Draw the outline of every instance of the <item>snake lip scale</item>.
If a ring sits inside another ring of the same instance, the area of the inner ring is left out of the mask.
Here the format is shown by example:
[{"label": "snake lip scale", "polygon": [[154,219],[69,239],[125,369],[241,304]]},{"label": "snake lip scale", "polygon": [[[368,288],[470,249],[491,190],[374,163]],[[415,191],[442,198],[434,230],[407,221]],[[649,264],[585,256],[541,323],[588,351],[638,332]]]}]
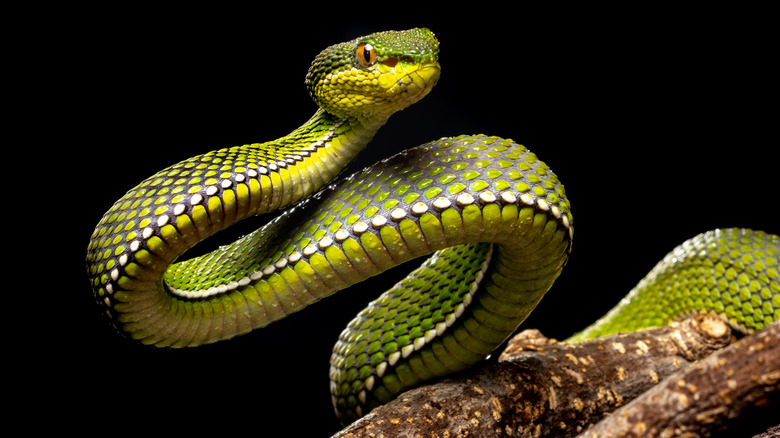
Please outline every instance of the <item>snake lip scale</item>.
[{"label": "snake lip scale", "polygon": [[[87,270],[97,304],[118,332],[145,345],[176,348],[191,347],[229,339],[265,326],[349,286],[420,256],[428,257],[418,268],[367,305],[340,334],[330,358],[330,389],[336,415],[345,423],[392,399],[405,390],[464,369],[482,360],[511,335],[550,289],[569,259],[573,240],[573,217],[570,203],[559,177],[528,148],[509,139],[479,135],[447,137],[403,151],[344,178],[338,176],[391,116],[427,96],[440,77],[439,42],[427,28],[376,33],[327,47],[315,58],[304,82],[319,108],[309,120],[283,138],[221,149],[183,160],[147,178],[112,205],[97,225],[87,248]],[[716,313],[742,332],[755,331],[780,318],[780,237],[760,231],[725,229],[701,233],[673,250],[609,313],[569,339],[573,341],[657,325],[686,314],[703,311]],[[282,212],[264,226],[205,255],[187,259],[182,258],[191,247],[243,219],[274,211]]]}]

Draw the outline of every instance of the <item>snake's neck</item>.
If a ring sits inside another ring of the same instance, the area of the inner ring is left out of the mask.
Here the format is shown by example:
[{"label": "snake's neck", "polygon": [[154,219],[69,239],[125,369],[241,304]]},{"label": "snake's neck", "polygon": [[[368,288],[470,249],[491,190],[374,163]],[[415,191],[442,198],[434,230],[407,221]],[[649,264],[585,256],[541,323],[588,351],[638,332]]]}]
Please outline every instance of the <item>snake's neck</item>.
[{"label": "snake's neck", "polygon": [[[277,178],[283,185],[274,184],[272,190],[277,192],[292,191],[289,193],[277,193],[280,202],[265,203],[252,213],[257,214],[284,208],[314,193],[338,175],[366,146],[372,139],[377,131],[387,122],[388,117],[360,118],[351,118],[339,117],[319,109],[307,122],[289,134],[274,141],[231,148],[226,152],[255,153],[254,171],[249,174],[267,175],[275,182]],[[228,172],[238,173],[235,167]],[[224,150],[214,152],[224,154]],[[228,179],[236,177],[226,175]]]}]

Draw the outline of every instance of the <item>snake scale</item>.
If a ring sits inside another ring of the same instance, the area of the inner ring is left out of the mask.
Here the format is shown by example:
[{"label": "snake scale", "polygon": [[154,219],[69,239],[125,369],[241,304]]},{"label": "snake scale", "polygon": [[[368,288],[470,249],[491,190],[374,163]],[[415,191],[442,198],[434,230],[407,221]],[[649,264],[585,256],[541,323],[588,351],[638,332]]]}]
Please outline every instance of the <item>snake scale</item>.
[{"label": "snake scale", "polygon": [[[342,169],[361,151],[390,116],[425,97],[439,79],[439,42],[428,29],[381,32],[329,47],[317,55],[304,81],[319,109],[305,124],[280,139],[218,150],[184,160],[146,179],[114,204],[97,225],[88,246],[87,269],[98,305],[119,332],[142,343],[162,347],[188,347],[228,339],[263,327],[344,288],[417,257],[429,256],[422,265],[371,303],[342,332],[332,353],[330,371],[332,399],[337,414],[344,423],[359,417],[407,389],[463,369],[484,358],[513,333],[551,287],[565,265],[572,247],[573,221],[569,200],[557,176],[527,148],[508,139],[480,135],[446,138],[409,149],[350,176],[338,177]],[[644,278],[613,311],[571,339],[576,340],[663,324],[688,313],[704,311],[715,312],[743,333],[759,329],[780,318],[780,237],[763,232],[740,229],[723,229],[703,233],[677,247]],[[278,210],[282,211],[265,226],[203,256],[178,261],[195,244],[245,218]]]}]

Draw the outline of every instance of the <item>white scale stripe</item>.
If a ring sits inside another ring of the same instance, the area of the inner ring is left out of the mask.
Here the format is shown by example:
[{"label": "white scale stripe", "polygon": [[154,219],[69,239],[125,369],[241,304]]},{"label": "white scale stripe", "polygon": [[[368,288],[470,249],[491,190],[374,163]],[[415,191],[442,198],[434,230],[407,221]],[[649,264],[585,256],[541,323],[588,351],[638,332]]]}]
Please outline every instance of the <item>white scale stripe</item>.
[{"label": "white scale stripe", "polygon": [[[221,294],[234,291],[239,288],[260,280],[265,276],[271,275],[278,269],[283,269],[289,263],[295,263],[301,259],[301,253],[295,252],[288,257],[281,259],[244,278],[229,284],[202,290],[189,291],[168,286],[168,290],[173,294],[184,298],[195,299],[209,298]],[[530,195],[525,194],[520,197],[521,202],[529,206],[535,204],[542,211],[551,211],[554,217],[561,222],[571,235],[573,230],[570,225],[567,215],[562,213],[557,206],[551,206],[545,200],[539,199],[535,203]],[[315,244],[309,245],[303,249],[303,256],[309,257],[319,250],[323,250],[334,243],[334,239],[327,236]],[[478,276],[465,300],[465,305],[468,306],[485,272],[493,250],[492,244],[489,253]],[[465,206],[476,202],[471,195],[464,193],[457,198],[458,205]],[[389,222],[387,218],[381,215],[377,215],[370,221],[375,228],[380,228]],[[497,202],[497,197],[491,192],[485,191],[478,196],[483,203]],[[499,195],[503,202],[513,203],[518,199],[513,193],[507,191]],[[451,205],[447,198],[440,198],[434,201],[434,206],[441,210],[447,208]],[[417,216],[425,212],[427,208],[426,204],[419,203],[412,206],[412,213]],[[353,233],[360,234],[367,231],[367,225],[363,222],[357,222],[353,227]],[[406,216],[406,212],[400,208],[391,211],[391,217],[397,221]],[[339,230],[334,237],[336,242],[343,242],[348,236],[347,230]],[[445,328],[451,326],[461,315],[457,315],[453,320],[448,320]],[[416,350],[422,347],[426,342],[414,349]],[[162,221],[168,222],[166,216]],[[461,314],[464,309],[459,309]],[[438,329],[432,332],[442,331]]]},{"label": "white scale stripe", "polygon": [[[286,258],[281,259],[260,269],[239,280],[207,289],[197,290],[188,290],[177,288],[166,284],[167,289],[171,294],[188,299],[204,299],[231,292],[261,280],[265,276],[273,274],[276,270],[285,268],[288,263],[294,263],[300,260],[302,254],[296,251]],[[291,154],[292,159],[286,157],[286,161],[271,162],[267,167],[272,170],[300,161],[309,156],[321,148],[327,147],[332,139],[336,137],[336,130],[345,122],[340,122],[329,129],[327,133],[310,145],[302,148],[302,152]],[[269,171],[264,167],[260,167],[256,170],[250,169],[245,173],[251,178],[256,178],[261,174],[265,175]],[[318,244],[321,249],[325,249],[333,243],[332,239],[327,237],[320,240]],[[202,195],[195,193],[190,200],[191,205],[201,204],[204,200]],[[209,197],[217,194],[219,190],[215,184],[206,188],[205,192]],[[311,245],[303,249],[303,255],[310,256],[318,249]],[[159,228],[168,223],[169,219],[166,215],[157,219]],[[153,230],[148,227],[144,232],[144,238],[147,240],[153,236]],[[232,181],[227,179],[222,181],[220,185],[224,189],[231,187]],[[237,174],[234,179],[238,182],[243,182],[246,178],[244,174]],[[176,215],[183,214],[187,209],[178,207],[175,211]],[[344,237],[339,234],[338,238]]]},{"label": "white scale stripe", "polygon": [[487,254],[475,279],[472,283],[468,293],[464,299],[463,303],[459,304],[451,314],[446,317],[445,321],[438,324],[435,328],[428,331],[421,337],[414,340],[413,343],[405,346],[400,350],[390,354],[386,360],[378,364],[376,368],[377,375],[380,379],[387,370],[388,366],[395,366],[400,359],[409,357],[415,351],[419,350],[439,337],[444,335],[449,328],[453,326],[458,319],[462,316],[466,309],[471,303],[486,273],[492,258],[494,245],[491,244]]}]

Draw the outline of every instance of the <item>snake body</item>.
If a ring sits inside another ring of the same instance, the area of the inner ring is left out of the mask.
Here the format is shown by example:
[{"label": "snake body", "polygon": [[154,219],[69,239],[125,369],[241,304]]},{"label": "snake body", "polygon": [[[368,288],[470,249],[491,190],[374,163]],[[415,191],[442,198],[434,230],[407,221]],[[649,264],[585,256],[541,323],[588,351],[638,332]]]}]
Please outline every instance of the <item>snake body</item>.
[{"label": "snake body", "polygon": [[[423,98],[439,80],[438,41],[427,28],[396,32],[381,32],[327,48],[315,58],[305,82],[319,108],[310,120],[287,136],[269,142],[222,149],[187,159],[151,176],[115,203],[98,224],[88,245],[87,268],[97,302],[117,330],[136,341],[160,347],[189,347],[223,340],[263,327],[346,287],[417,257],[430,256],[422,265],[364,309],[341,334],[331,356],[331,391],[336,412],[346,423],[413,386],[463,369],[482,359],[511,335],[547,292],[564,267],[572,247],[573,221],[569,201],[557,176],[527,148],[510,140],[479,135],[445,138],[407,150],[348,177],[333,181],[391,115]],[[745,333],[759,329],[780,317],[779,236],[729,228],[705,233],[675,248],[611,313],[571,339],[576,340],[660,324],[698,310],[716,312]],[[203,256],[177,262],[193,245],[245,218],[283,208],[283,212],[264,227]]]}]

